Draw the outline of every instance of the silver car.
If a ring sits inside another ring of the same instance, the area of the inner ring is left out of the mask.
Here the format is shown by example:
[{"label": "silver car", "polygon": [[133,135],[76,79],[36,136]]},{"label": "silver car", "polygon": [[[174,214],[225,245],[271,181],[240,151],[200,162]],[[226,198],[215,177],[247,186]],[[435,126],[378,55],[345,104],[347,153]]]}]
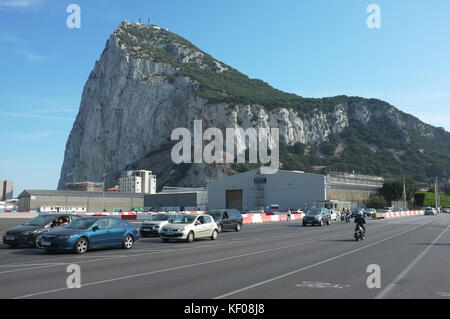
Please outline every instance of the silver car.
[{"label": "silver car", "polygon": [[160,232],[160,236],[165,243],[171,240],[183,240],[190,243],[199,238],[209,238],[212,240],[216,240],[218,236],[218,227],[214,220],[210,215],[203,214],[201,215],[172,215],[169,219],[167,224],[163,226]]},{"label": "silver car", "polygon": [[437,212],[435,208],[433,207],[427,207],[424,209],[425,213],[423,214],[428,215],[437,215]]},{"label": "silver car", "polygon": [[141,225],[139,229],[139,231],[142,237],[148,237],[150,236],[155,237],[159,237],[161,228],[167,224],[169,219],[171,215],[169,214],[158,214],[154,216],[149,220],[145,220]]}]

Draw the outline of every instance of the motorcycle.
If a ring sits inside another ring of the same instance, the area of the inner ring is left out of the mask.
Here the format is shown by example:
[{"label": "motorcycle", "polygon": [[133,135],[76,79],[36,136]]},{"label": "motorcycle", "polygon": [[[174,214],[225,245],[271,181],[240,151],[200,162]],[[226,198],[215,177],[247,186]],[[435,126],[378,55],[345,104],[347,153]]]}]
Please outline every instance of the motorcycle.
[{"label": "motorcycle", "polygon": [[348,213],[345,217],[345,221],[346,223],[350,223],[351,221],[351,215],[349,214]]},{"label": "motorcycle", "polygon": [[354,235],[354,237],[356,241],[363,240],[364,240],[364,233],[363,228],[358,225],[356,225]]}]

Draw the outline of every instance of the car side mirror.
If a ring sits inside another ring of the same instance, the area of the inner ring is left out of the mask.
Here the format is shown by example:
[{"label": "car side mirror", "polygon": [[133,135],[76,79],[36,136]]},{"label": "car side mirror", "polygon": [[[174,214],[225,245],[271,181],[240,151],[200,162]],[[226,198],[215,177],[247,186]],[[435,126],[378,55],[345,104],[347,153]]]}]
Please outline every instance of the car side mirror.
[{"label": "car side mirror", "polygon": [[201,225],[201,222],[197,220],[195,223],[196,226]]},{"label": "car side mirror", "polygon": [[92,229],[93,232],[94,230],[94,232],[98,230],[100,228],[98,226],[94,226]]}]

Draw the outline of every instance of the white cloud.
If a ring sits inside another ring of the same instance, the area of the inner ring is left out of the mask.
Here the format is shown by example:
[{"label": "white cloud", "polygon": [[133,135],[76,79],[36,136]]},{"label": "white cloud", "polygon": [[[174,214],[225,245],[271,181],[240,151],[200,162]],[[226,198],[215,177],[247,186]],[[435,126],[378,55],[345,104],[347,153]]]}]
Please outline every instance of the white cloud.
[{"label": "white cloud", "polygon": [[60,131],[56,131],[46,130],[48,131],[44,131],[29,133],[8,134],[7,133],[8,137],[21,140],[41,140],[46,139],[53,136],[64,136],[64,137],[68,134],[65,132]]},{"label": "white cloud", "polygon": [[1,111],[0,116],[16,118],[32,119],[47,120],[57,120],[70,121],[74,121],[74,117],[55,116],[53,115],[46,115],[38,114],[41,112],[2,112]]},{"label": "white cloud", "polygon": [[41,0],[0,0],[0,10],[5,10],[19,8],[26,8],[34,6],[39,4],[43,1]]},{"label": "white cloud", "polygon": [[25,58],[27,62],[44,62],[48,59],[44,56],[40,55],[34,53],[33,51],[19,49],[15,52],[19,55]]}]

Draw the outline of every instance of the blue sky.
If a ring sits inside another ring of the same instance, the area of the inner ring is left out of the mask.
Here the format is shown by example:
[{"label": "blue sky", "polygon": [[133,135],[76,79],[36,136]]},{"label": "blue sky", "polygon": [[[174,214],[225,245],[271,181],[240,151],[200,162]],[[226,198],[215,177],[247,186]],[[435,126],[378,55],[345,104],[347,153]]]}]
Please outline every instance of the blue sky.
[{"label": "blue sky", "polygon": [[[286,0],[276,1],[254,0],[135,0],[131,1],[81,0],[0,0],[0,179],[9,179],[15,181],[15,197],[24,189],[56,189],[66,142],[78,110],[83,87],[109,36],[123,20],[146,22],[148,17],[155,23],[183,36],[205,51],[253,78],[261,78],[276,88],[308,97],[319,97],[346,94],[382,99],[430,124],[443,127],[450,131],[450,22],[448,16],[450,1],[446,0],[342,0]],[[369,4],[378,4],[381,9],[382,29],[369,29],[365,23],[369,14],[365,11]],[[81,7],[81,29],[68,29],[66,7],[73,2]]]}]

